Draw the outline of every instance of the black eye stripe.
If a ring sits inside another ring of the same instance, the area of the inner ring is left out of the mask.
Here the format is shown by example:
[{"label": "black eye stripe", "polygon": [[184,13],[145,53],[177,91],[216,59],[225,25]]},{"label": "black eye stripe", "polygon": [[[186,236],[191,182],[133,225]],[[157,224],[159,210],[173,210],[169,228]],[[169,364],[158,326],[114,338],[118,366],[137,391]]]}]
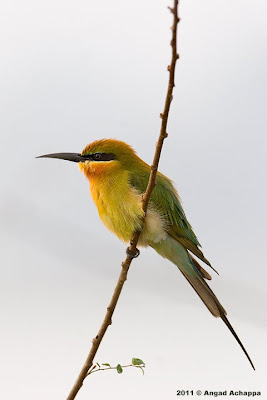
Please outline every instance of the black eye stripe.
[{"label": "black eye stripe", "polygon": [[115,159],[115,155],[112,153],[97,153],[93,154],[93,160],[98,161],[110,161]]},{"label": "black eye stripe", "polygon": [[111,153],[104,153],[96,152],[98,153],[90,154],[85,154],[81,157],[84,157],[85,160],[98,161],[110,161],[116,159],[115,154]]}]

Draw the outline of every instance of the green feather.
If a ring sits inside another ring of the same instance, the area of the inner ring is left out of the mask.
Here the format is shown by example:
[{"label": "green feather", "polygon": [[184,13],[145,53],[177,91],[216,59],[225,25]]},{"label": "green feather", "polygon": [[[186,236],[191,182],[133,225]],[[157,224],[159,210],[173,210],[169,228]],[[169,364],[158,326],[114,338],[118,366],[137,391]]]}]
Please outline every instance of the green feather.
[{"label": "green feather", "polygon": [[[208,261],[204,256],[202,252],[199,248],[200,244],[188,220],[187,219],[177,192],[170,179],[169,179],[158,171],[156,182],[156,186],[154,189],[150,200],[154,207],[158,210],[168,223],[169,227],[168,233],[185,247],[207,264],[210,265]],[[141,170],[140,165],[137,171],[134,167],[129,170],[130,176],[130,184],[141,193],[145,192],[149,179],[150,169],[147,164],[144,163]]]}]

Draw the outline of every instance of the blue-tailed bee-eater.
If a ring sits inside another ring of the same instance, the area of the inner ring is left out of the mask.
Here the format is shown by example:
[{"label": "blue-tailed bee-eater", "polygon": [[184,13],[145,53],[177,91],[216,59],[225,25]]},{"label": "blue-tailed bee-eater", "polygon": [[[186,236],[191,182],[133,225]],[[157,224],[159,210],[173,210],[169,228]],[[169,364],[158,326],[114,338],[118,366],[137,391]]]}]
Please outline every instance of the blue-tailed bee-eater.
[{"label": "blue-tailed bee-eater", "polygon": [[[127,144],[121,141],[113,139],[101,139],[87,145],[81,153],[59,153],[43,155],[39,157],[55,158],[77,162],[81,170],[89,181],[91,195],[97,207],[101,219],[108,229],[113,232],[123,241],[129,242],[134,232],[141,228],[143,215],[142,202],[142,196],[146,189],[150,173],[150,166],[140,159],[132,148]],[[138,245],[152,247],[156,252],[176,265],[207,307],[213,316],[221,318],[227,326],[243,350],[251,365],[255,369],[253,364],[245,348],[227,318],[225,310],[205,280],[211,280],[210,274],[200,265],[195,256],[210,267],[210,263],[205,257],[200,248],[200,244],[184,212],[179,196],[170,179],[158,172],[156,180],[156,185],[151,196],[145,221]]]}]

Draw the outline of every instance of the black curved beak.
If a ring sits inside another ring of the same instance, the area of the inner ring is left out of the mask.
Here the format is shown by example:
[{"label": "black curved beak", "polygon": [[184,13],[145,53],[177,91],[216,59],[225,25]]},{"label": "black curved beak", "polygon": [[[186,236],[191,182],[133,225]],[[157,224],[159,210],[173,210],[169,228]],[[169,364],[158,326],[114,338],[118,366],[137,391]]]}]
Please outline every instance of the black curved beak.
[{"label": "black curved beak", "polygon": [[91,160],[91,156],[90,155],[86,155],[84,156],[78,153],[52,153],[54,154],[50,154],[42,155],[35,158],[54,158],[66,160],[74,162],[83,162],[87,160]]}]

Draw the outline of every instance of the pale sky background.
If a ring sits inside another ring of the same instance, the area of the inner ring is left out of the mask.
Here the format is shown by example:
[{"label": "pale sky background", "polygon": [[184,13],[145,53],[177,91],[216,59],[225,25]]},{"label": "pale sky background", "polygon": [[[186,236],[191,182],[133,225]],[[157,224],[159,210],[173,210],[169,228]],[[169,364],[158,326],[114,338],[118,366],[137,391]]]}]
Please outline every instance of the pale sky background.
[{"label": "pale sky background", "polygon": [[[79,152],[91,141],[105,137],[122,139],[132,145],[141,157],[151,163],[160,126],[159,114],[163,107],[168,76],[166,69],[170,59],[171,16],[165,7],[171,2],[155,0],[121,1],[6,0],[2,2],[0,13],[0,70],[1,191],[0,204],[1,266],[0,294],[1,314],[0,345],[1,349],[0,398],[7,400],[58,400],[65,399],[87,355],[92,338],[97,332],[115,285],[125,253],[125,246],[102,225],[88,191],[88,184],[75,164],[57,160],[35,160],[36,155],[64,151]],[[134,355],[146,361],[145,378],[139,371],[128,369],[121,375],[111,371],[95,374],[88,378],[76,399],[176,399],[176,390],[221,390],[263,391],[262,400],[266,398],[266,256],[265,252],[267,191],[266,186],[266,2],[262,0],[204,1],[182,0],[178,38],[180,58],[177,67],[176,84],[166,140],[159,168],[176,183],[187,215],[203,247],[204,253],[220,273],[219,277],[214,274],[211,286],[227,310],[229,318],[255,363],[256,373],[252,370],[242,351],[222,322],[212,317],[176,268],[151,250],[144,250],[133,263],[113,320],[96,358],[97,362],[128,363]]]}]

